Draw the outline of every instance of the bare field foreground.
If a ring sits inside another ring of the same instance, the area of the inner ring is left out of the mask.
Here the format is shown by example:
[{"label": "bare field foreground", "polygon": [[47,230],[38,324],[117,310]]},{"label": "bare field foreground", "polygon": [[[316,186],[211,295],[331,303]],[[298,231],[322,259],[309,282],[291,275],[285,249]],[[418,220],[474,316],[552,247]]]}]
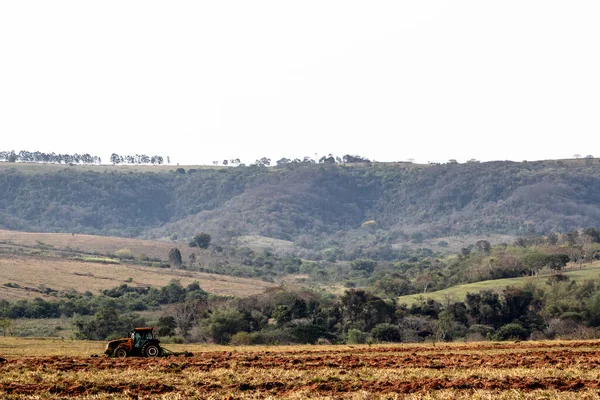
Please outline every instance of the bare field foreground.
[{"label": "bare field foreground", "polygon": [[242,297],[261,293],[267,288],[274,285],[264,281],[191,271],[165,269],[126,264],[105,264],[57,258],[13,255],[0,255],[0,299],[31,299],[37,297],[50,298],[39,291],[40,286],[60,291],[74,290],[81,292],[88,290],[96,294],[104,289],[110,289],[125,283],[131,286],[148,286],[159,287],[167,285],[173,279],[178,280],[185,286],[197,280],[201,287],[209,293]]},{"label": "bare field foreground", "polygon": [[557,341],[537,342],[422,344],[363,346],[285,346],[229,347],[205,345],[171,345],[171,350],[188,350],[194,352],[193,357],[107,359],[103,357],[89,357],[93,353],[101,353],[104,343],[96,342],[6,338],[0,338],[0,355],[5,358],[0,364],[0,397],[5,398],[63,398],[76,397],[100,399],[113,398],[153,398],[176,399],[192,398],[269,399],[287,398],[350,399],[600,399],[600,341]]}]

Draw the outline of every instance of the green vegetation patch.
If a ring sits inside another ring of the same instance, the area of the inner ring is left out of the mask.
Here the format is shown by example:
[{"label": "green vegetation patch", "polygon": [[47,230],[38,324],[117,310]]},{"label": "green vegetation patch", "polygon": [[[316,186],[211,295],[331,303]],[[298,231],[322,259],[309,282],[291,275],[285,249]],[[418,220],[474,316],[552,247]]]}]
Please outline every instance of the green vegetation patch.
[{"label": "green vegetation patch", "polygon": [[[450,301],[463,301],[468,293],[476,293],[482,290],[490,290],[499,291],[508,286],[519,287],[523,287],[526,283],[545,284],[553,274],[548,273],[535,276],[529,276],[513,278],[490,280],[454,286],[449,288],[433,292],[401,296],[397,298],[398,303],[411,305],[426,300],[431,299],[443,303]],[[571,280],[577,282],[581,282],[598,279],[600,276],[600,264],[595,264],[581,269],[571,269],[562,273]]]}]

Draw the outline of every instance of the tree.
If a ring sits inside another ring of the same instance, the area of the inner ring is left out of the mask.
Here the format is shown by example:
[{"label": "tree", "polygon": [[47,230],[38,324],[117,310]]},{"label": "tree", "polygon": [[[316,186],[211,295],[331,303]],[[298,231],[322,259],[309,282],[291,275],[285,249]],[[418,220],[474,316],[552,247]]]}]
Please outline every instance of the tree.
[{"label": "tree", "polygon": [[177,327],[181,330],[182,335],[187,336],[189,330],[193,326],[203,317],[204,317],[208,309],[208,305],[205,299],[196,299],[176,303],[172,309],[172,315]]},{"label": "tree", "polygon": [[254,162],[258,166],[265,167],[270,165],[272,160],[266,157],[262,157],[264,158],[258,159]]},{"label": "tree", "polygon": [[491,245],[489,241],[485,240],[480,240],[478,241],[477,241],[475,246],[477,250],[478,251],[487,254],[489,254],[491,250]]},{"label": "tree", "polygon": [[530,304],[534,301],[534,296],[532,291],[519,288],[507,287],[503,292],[504,303],[503,316],[505,322],[509,323],[519,319],[526,315],[529,311]]},{"label": "tree", "polygon": [[414,293],[415,288],[413,286],[410,280],[405,276],[396,272],[378,279],[373,285],[373,289],[376,293],[380,293],[384,296],[392,297],[404,295]]},{"label": "tree", "polygon": [[568,254],[551,254],[546,257],[546,262],[548,266],[549,267],[556,272],[560,271],[564,266],[566,266],[570,259]]},{"label": "tree", "polygon": [[7,336],[7,332],[10,336],[12,333],[12,329],[13,321],[10,319],[6,318],[2,318],[1,320],[0,318],[0,329],[2,329],[3,335],[5,337]]},{"label": "tree", "polygon": [[351,265],[353,269],[363,271],[370,275],[373,271],[377,264],[378,263],[374,261],[369,259],[357,259],[353,261],[352,261]]},{"label": "tree", "polygon": [[548,263],[548,255],[541,252],[536,251],[528,254],[524,256],[521,262],[524,268],[529,271],[530,275],[534,275]]},{"label": "tree", "polygon": [[454,322],[453,317],[451,313],[447,311],[442,311],[439,315],[437,320],[432,321],[431,325],[433,332],[433,336],[436,341],[447,341],[450,337],[453,327]]},{"label": "tree", "polygon": [[593,295],[587,302],[586,307],[586,311],[588,315],[588,320],[590,321],[590,325],[595,327],[600,326],[600,292]]},{"label": "tree", "polygon": [[350,289],[344,293],[340,300],[340,304],[347,328],[355,328],[364,331],[370,331],[376,324],[390,322],[395,312],[395,305],[387,303],[380,298],[362,290],[358,290]]},{"label": "tree", "polygon": [[346,343],[349,344],[365,344],[367,341],[368,335],[365,333],[357,329],[351,329],[347,332],[347,336]]},{"label": "tree", "polygon": [[474,323],[479,324],[498,326],[502,323],[502,309],[503,307],[498,294],[490,290],[482,290],[477,293],[468,293],[466,296],[466,303],[469,315]]},{"label": "tree", "polygon": [[220,344],[227,344],[231,339],[232,335],[240,331],[244,331],[248,328],[248,324],[241,312],[233,308],[226,308],[213,311],[206,320],[210,334],[215,343]]},{"label": "tree", "polygon": [[7,161],[13,163],[17,161],[18,160],[18,156],[15,152],[14,150],[8,154]]},{"label": "tree", "polygon": [[558,242],[558,236],[557,234],[552,232],[547,235],[546,239],[549,245],[556,245]]},{"label": "tree", "polygon": [[117,337],[122,337],[124,333],[137,326],[145,326],[147,321],[133,314],[129,315],[120,315],[116,302],[111,301],[98,309],[93,318],[80,318],[75,321],[75,325],[78,329],[81,336],[88,339],[95,340],[105,340],[108,336]]},{"label": "tree", "polygon": [[322,327],[311,323],[307,324],[300,324],[293,327],[290,332],[295,342],[300,343],[308,343],[313,344],[317,342],[321,338],[329,340],[334,339],[334,335],[332,335],[326,330]]},{"label": "tree", "polygon": [[582,260],[580,264],[580,269],[583,260],[590,262],[593,260],[594,254],[597,248],[597,241],[599,238],[599,232],[593,228],[587,228],[578,236],[577,241],[578,247],[580,247],[583,253]]},{"label": "tree", "polygon": [[585,254],[583,249],[579,246],[571,246],[566,249],[566,250],[569,256],[570,261],[577,263],[580,269],[582,268],[583,262],[585,258]]},{"label": "tree", "polygon": [[169,252],[168,257],[170,265],[173,267],[179,268],[182,264],[182,257],[181,253],[178,248],[172,248]]},{"label": "tree", "polygon": [[112,164],[119,164],[120,162],[120,156],[115,153],[113,153],[110,158]]},{"label": "tree", "polygon": [[224,162],[222,162],[224,166],[227,166],[229,162],[228,161],[226,158],[225,160],[222,161]]},{"label": "tree", "polygon": [[324,163],[335,164],[336,162],[335,158],[331,155],[333,154],[329,154],[328,156],[323,156],[320,160],[319,158],[319,163]]},{"label": "tree", "polygon": [[369,159],[358,155],[353,155],[347,154],[342,157],[342,161],[345,163],[366,163],[371,161]]},{"label": "tree", "polygon": [[419,232],[413,232],[415,233],[411,234],[411,242],[415,244],[423,243],[424,237],[423,233]]},{"label": "tree", "polygon": [[189,258],[190,266],[191,267],[193,267],[194,263],[196,262],[197,258],[195,253],[191,253],[188,257]]},{"label": "tree", "polygon": [[588,227],[583,230],[583,234],[591,237],[593,242],[596,243],[600,243],[600,231],[597,229],[592,227]]},{"label": "tree", "polygon": [[175,332],[174,331],[177,326],[177,324],[174,317],[170,315],[168,316],[164,316],[159,318],[157,326],[159,330],[161,336],[173,336]]},{"label": "tree", "polygon": [[398,326],[388,323],[382,323],[377,325],[372,329],[371,333],[374,339],[380,342],[401,342],[401,332]]},{"label": "tree", "polygon": [[209,247],[211,240],[211,235],[207,233],[201,232],[203,233],[196,234],[193,238],[191,242],[189,244],[190,247],[198,247],[203,249],[207,249]]},{"label": "tree", "polygon": [[427,293],[426,292],[428,288],[434,281],[434,279],[432,275],[426,274],[418,277],[416,281],[423,286],[423,293]]}]

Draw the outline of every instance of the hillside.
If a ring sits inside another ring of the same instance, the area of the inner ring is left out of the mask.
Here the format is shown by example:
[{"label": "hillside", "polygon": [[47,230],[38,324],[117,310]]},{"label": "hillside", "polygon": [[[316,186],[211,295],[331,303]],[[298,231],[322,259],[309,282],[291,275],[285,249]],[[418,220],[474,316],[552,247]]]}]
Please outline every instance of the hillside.
[{"label": "hillside", "polygon": [[[417,294],[401,296],[397,298],[398,303],[412,304],[417,303],[422,300],[432,299],[441,303],[445,304],[449,302],[463,301],[468,293],[476,293],[482,290],[500,291],[508,287],[521,287],[527,283],[531,283],[544,286],[548,280],[553,275],[549,272],[535,276],[527,276],[512,278],[490,280],[458,285],[445,289],[437,291]],[[575,266],[573,266],[562,273],[573,282],[581,283],[585,281],[598,280],[600,277],[600,262],[595,262],[580,269]]]},{"label": "hillside", "polygon": [[[213,169],[188,168],[185,173],[165,172],[167,168],[87,167],[49,168],[43,165],[15,164],[0,169],[0,227],[13,230],[96,234],[128,237],[185,239],[200,231],[208,232],[217,240],[226,241],[242,236],[271,238],[293,242],[300,246],[327,248],[333,243],[355,242],[366,235],[379,232],[377,241],[392,244],[407,242],[415,232],[425,239],[468,234],[503,234],[518,235],[535,232],[566,231],[575,228],[600,225],[600,163],[595,159],[559,161],[474,163],[455,165],[408,166],[404,164],[325,165],[292,165],[270,168],[253,166]],[[374,221],[362,228],[365,221]]]},{"label": "hillside", "polygon": [[[93,255],[113,256],[121,250],[129,251],[133,257],[152,259],[167,261],[169,250],[177,245],[172,242],[145,240],[118,237],[77,234],[25,232],[4,230],[0,230],[0,247],[5,246],[27,247],[31,248],[59,250],[69,252]],[[213,264],[218,258],[212,252],[186,246],[180,246],[182,258],[187,260],[192,252],[196,253],[200,263]]]}]

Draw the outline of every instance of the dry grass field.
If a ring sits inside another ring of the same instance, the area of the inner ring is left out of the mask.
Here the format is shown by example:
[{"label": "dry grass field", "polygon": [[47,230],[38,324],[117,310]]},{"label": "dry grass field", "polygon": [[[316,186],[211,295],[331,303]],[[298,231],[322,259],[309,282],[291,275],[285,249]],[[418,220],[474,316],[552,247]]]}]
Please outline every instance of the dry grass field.
[{"label": "dry grass field", "polygon": [[[57,258],[0,254],[0,299],[12,299],[42,297],[48,297],[40,293],[40,288],[48,288],[60,291],[68,291],[72,289],[81,292],[88,290],[93,293],[97,293],[102,290],[116,287],[123,283],[133,286],[150,286],[161,287],[166,285],[173,279],[180,280],[181,284],[185,286],[195,281],[199,282],[201,287],[209,293],[242,297],[257,294],[274,285],[264,281],[191,271],[165,269],[127,264],[106,264]],[[7,287],[7,283],[19,287]]]},{"label": "dry grass field", "polygon": [[[113,262],[110,257],[120,251],[125,251],[137,258],[146,258],[166,260],[169,250],[174,247],[179,248],[186,262],[190,253],[195,252],[199,264],[209,268],[217,260],[210,250],[191,248],[186,244],[167,242],[87,235],[77,235],[57,233],[36,233],[0,230],[0,249],[6,250],[0,253],[0,299],[24,299],[38,297],[50,297],[41,293],[43,288],[61,291],[75,290],[81,292],[88,290],[94,293],[126,283],[133,286],[164,286],[174,279],[178,279],[184,286],[196,281],[209,293],[242,297],[257,294],[274,285],[260,280],[234,277],[225,275],[205,273],[195,271],[166,269],[118,262],[111,263],[91,262],[95,258]],[[56,253],[66,253],[68,258],[58,257]],[[71,259],[78,256],[81,260]]]},{"label": "dry grass field", "polygon": [[194,353],[193,357],[107,359],[103,357],[91,358],[90,354],[102,352],[104,343],[96,342],[0,338],[0,355],[6,359],[0,363],[0,397],[5,398],[59,398],[78,397],[99,399],[112,398],[153,398],[176,399],[192,398],[271,399],[337,398],[358,399],[600,399],[600,341],[496,343],[471,343],[362,346],[327,346],[229,347],[202,345],[168,345],[171,350],[188,350]]},{"label": "dry grass field", "polygon": [[208,264],[214,260],[210,251],[197,248],[191,248],[185,243],[178,243],[163,241],[142,240],[116,237],[58,233],[43,233],[0,230],[0,243],[7,245],[48,248],[55,250],[62,250],[92,254],[102,254],[107,255],[114,254],[121,250],[129,250],[132,255],[138,256],[142,255],[152,259],[167,260],[169,251],[173,247],[178,247],[182,254],[182,258],[186,261],[192,252],[196,253],[199,261],[204,264]]}]

